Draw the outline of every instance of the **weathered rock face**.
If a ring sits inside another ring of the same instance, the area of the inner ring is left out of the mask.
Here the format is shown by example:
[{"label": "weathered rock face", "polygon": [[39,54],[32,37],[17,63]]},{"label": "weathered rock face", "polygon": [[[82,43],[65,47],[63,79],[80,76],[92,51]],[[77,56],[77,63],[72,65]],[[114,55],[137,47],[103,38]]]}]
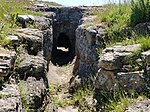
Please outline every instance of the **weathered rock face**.
[{"label": "weathered rock face", "polygon": [[[17,75],[18,73],[21,80],[19,84],[20,91],[23,105],[24,109],[29,108],[29,111],[33,110],[35,111],[41,108],[44,103],[45,99],[47,96],[47,88],[48,86],[46,74],[47,72],[47,62],[42,55],[40,56],[35,56],[27,54],[24,49],[21,49],[19,60],[18,64],[15,70]],[[40,111],[42,111],[41,109]]]},{"label": "weathered rock face", "polygon": [[97,32],[95,30],[89,29],[84,29],[82,26],[80,27],[76,30],[76,53],[79,65],[78,63],[78,74],[83,75],[80,77],[87,77],[91,75],[94,75],[97,70],[97,62],[98,58],[97,49],[98,46],[96,44],[96,36]]},{"label": "weathered rock face", "polygon": [[[145,80],[144,71],[143,73],[144,68],[143,66],[143,70],[139,69],[139,71],[137,70],[133,70],[128,68],[128,66],[131,66],[127,60],[126,59],[130,60],[127,57],[131,56],[133,53],[139,50],[140,50],[140,45],[136,44],[138,45],[117,46],[115,46],[111,48],[107,48],[103,50],[101,57],[100,56],[98,67],[100,68],[97,75],[96,88],[104,90],[109,90],[109,91],[114,89],[114,85],[116,84],[119,87],[123,89],[128,91],[129,90],[135,90],[142,91],[144,88],[146,83]],[[143,55],[146,54],[148,53],[143,53]]]},{"label": "weathered rock face", "polygon": [[145,84],[146,84],[145,79],[144,72],[142,71],[136,71],[134,72],[121,72],[117,73],[116,78],[115,77],[116,82],[121,88],[125,88],[127,90],[136,90],[140,91],[144,90]]},{"label": "weathered rock face", "polygon": [[18,73],[26,79],[27,77],[32,76],[38,78],[42,77],[45,78],[47,69],[47,61],[43,59],[45,58],[41,56],[37,56],[29,55],[26,53],[21,53],[20,56],[20,61],[17,68],[16,69],[17,73]]},{"label": "weathered rock face", "polygon": [[15,31],[18,32],[14,35],[17,35],[20,40],[22,44],[27,44],[27,49],[29,54],[32,55],[37,55],[39,51],[40,52],[42,49],[42,42],[43,36],[42,31],[40,31],[37,29],[31,29],[28,28],[24,29],[19,29]]},{"label": "weathered rock face", "polygon": [[12,85],[7,85],[6,87],[1,90],[3,91],[0,91],[0,93],[2,97],[0,99],[0,112],[22,112],[22,105],[20,95],[19,89],[17,85],[15,84],[10,84]]},{"label": "weathered rock face", "polygon": [[140,45],[130,45],[126,46],[115,46],[112,48],[108,48],[104,49],[100,58],[99,63],[99,67],[104,69],[107,70],[118,70],[122,68],[125,63],[125,61],[124,63],[126,57],[129,56],[134,52],[140,49]]},{"label": "weathered rock face", "polygon": [[24,106],[27,106],[29,109],[29,111],[34,110],[35,108],[35,110],[40,108],[44,102],[44,99],[47,93],[46,93],[47,91],[45,86],[44,81],[42,78],[38,80],[34,77],[28,77],[26,81],[21,81],[19,85],[20,89],[21,96],[23,101],[22,101]]},{"label": "weathered rock face", "polygon": [[[27,49],[29,54],[32,55],[36,55],[40,54],[44,55],[45,59],[48,61],[50,61],[52,52],[53,42],[53,27],[52,29],[53,21],[53,17],[54,13],[50,12],[45,12],[44,15],[45,17],[34,16],[28,15],[19,15],[18,18],[18,22],[19,22],[26,27],[22,28],[24,29],[17,29],[15,35],[17,36],[7,36],[9,37],[8,39],[12,41],[13,41],[13,45],[15,40],[14,39],[18,38],[16,43],[18,43],[14,45],[16,46],[20,44],[27,44]],[[34,29],[32,28],[26,28],[28,24],[34,24]],[[23,20],[23,24],[22,22]]]},{"label": "weathered rock face", "polygon": [[0,49],[0,79],[4,79],[2,78],[6,76],[9,74],[13,68],[15,61],[16,57],[16,53],[17,52],[8,50],[1,48]]},{"label": "weathered rock face", "polygon": [[[48,86],[47,79],[46,75],[48,66],[48,62],[49,60],[50,62],[53,43],[52,26],[52,17],[48,13],[44,15],[48,17],[41,17],[33,16],[32,19],[30,15],[26,17],[25,15],[20,19],[24,19],[25,23],[31,23],[32,20],[35,24],[34,28],[29,28],[16,29],[14,35],[16,36],[11,35],[7,37],[12,42],[15,49],[17,48],[18,52],[18,56],[17,57],[15,71],[14,75],[18,75],[20,80],[19,85],[21,101],[22,101],[22,111],[28,110],[29,111],[43,111],[43,107],[45,100],[47,97],[47,88]],[[24,24],[26,25],[27,28],[28,24]],[[15,45],[14,43],[15,40]]]},{"label": "weathered rock face", "polygon": [[105,37],[105,29],[103,27],[97,26],[90,27],[86,28],[86,25],[82,25],[78,27],[76,31],[76,51],[77,59],[75,64],[75,68],[74,71],[82,77],[89,77],[93,75],[93,76],[97,73],[98,69],[98,65],[99,53],[98,51],[99,45],[103,48],[105,47],[104,38],[102,37]]}]

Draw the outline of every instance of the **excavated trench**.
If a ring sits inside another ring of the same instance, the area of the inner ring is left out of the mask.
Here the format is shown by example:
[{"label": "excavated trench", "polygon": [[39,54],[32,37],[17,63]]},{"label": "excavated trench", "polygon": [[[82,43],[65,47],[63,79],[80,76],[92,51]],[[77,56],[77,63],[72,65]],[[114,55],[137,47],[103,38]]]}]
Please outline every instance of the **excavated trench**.
[{"label": "excavated trench", "polygon": [[56,15],[55,15],[53,23],[53,46],[52,51],[51,62],[55,65],[60,66],[67,65],[73,61],[75,54],[75,47],[76,39],[75,32],[79,25],[79,22],[83,15],[81,9],[79,9],[68,7],[62,7],[64,8],[60,8],[54,11]]},{"label": "excavated trench", "polygon": [[[76,30],[80,24],[79,23],[79,22],[83,15],[81,10],[80,8],[70,7],[59,7],[61,8],[53,9],[53,11],[55,14],[54,19],[53,17],[52,32],[52,47],[51,47],[52,49],[50,61],[49,66],[49,70],[47,74],[48,83],[54,85],[68,85],[70,81],[70,80],[73,76],[73,72],[75,59],[76,53],[75,53],[76,35]],[[46,41],[47,43],[47,40]]]}]

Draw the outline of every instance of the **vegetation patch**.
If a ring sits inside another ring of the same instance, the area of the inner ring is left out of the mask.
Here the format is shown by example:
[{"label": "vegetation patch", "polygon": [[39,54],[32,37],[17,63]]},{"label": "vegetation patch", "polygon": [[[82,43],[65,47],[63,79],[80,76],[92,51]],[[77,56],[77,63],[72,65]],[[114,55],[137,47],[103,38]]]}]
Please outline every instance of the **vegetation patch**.
[{"label": "vegetation patch", "polygon": [[30,3],[29,0],[24,0],[18,1],[10,0],[6,1],[8,0],[1,0],[0,3],[0,44],[1,46],[5,46],[9,44],[9,41],[5,38],[7,35],[12,33],[13,32],[13,28],[14,28],[18,27],[16,23],[17,15],[29,14],[38,16],[42,16],[42,14],[38,12],[35,12],[24,9],[26,8],[24,7],[28,7],[26,6],[30,7]]},{"label": "vegetation patch", "polygon": [[130,16],[131,22],[130,21],[131,25],[131,26],[135,26],[136,24],[146,22],[150,22],[150,1],[148,0],[132,0],[131,5],[131,11],[132,9],[131,18]]},{"label": "vegetation patch", "polygon": [[20,81],[18,85],[19,87],[21,100],[21,101],[23,105],[23,109],[24,107],[25,112],[29,112],[29,106],[27,105],[27,101],[26,100],[28,96],[25,96],[28,94],[25,92],[28,92],[27,87],[25,87],[25,85],[24,81]]},{"label": "vegetation patch", "polygon": [[125,112],[125,109],[130,105],[137,102],[138,100],[138,93],[134,92],[136,91],[132,91],[129,93],[124,92],[126,91],[119,90],[119,87],[118,89],[115,85],[114,90],[113,92],[100,92],[99,95],[100,93],[98,100],[101,102],[102,106],[99,110],[101,112]]},{"label": "vegetation patch", "polygon": [[[106,10],[101,12],[96,9],[97,8],[93,9],[93,14],[98,16],[93,21],[94,24],[97,24],[102,23],[106,28],[106,32],[109,38],[108,39],[105,43],[109,46],[113,44],[120,43],[120,42],[124,44],[125,40],[127,43],[125,44],[132,44],[136,43],[142,44],[142,49],[147,50],[149,49],[149,36],[139,36],[135,35],[134,30],[133,30],[135,25],[136,25],[139,23],[145,22],[149,22],[150,20],[150,14],[149,16],[150,10],[150,4],[149,0],[132,0],[132,1],[127,3],[127,2],[116,4],[110,4],[103,6]],[[147,42],[144,40],[148,39],[148,41]]]}]

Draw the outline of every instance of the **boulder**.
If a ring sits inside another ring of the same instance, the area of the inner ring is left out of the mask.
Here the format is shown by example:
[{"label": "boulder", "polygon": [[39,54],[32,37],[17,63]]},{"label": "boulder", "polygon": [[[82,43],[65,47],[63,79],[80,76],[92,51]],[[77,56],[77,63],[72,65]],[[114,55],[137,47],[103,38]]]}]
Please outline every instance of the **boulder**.
[{"label": "boulder", "polygon": [[108,48],[104,49],[101,55],[98,66],[100,67],[98,68],[102,68],[106,70],[119,70],[124,66],[122,65],[126,64],[125,58],[129,56],[134,52],[140,49],[140,45],[138,44],[134,44],[136,45],[130,45],[124,46],[120,45],[112,47],[113,48]]},{"label": "boulder", "polygon": [[144,80],[145,76],[144,78],[144,72],[142,71],[136,71],[134,72],[127,72],[123,73],[125,72],[120,72],[116,74],[116,81],[119,86],[119,87],[123,88],[123,89],[128,91],[129,90],[136,90],[140,92],[141,91],[145,88],[146,82]]},{"label": "boulder", "polygon": [[41,56],[36,56],[25,54],[27,53],[23,53],[21,54],[20,55],[20,61],[17,68],[16,69],[16,70],[19,74],[25,78],[30,77],[28,76],[33,76],[38,78],[43,77],[45,77],[47,68],[47,61],[43,59],[45,58]]},{"label": "boulder", "polygon": [[17,18],[17,22],[21,23],[22,24],[22,28],[26,28],[27,27],[27,23],[32,23],[33,25],[34,20],[34,16],[30,15],[18,15]]},{"label": "boulder", "polygon": [[[49,29],[49,28],[52,24],[53,13],[49,13],[45,14],[45,18],[44,16],[40,17],[40,16],[26,15],[18,15],[17,19],[17,23],[18,21],[21,25],[22,23],[22,28],[27,28],[27,23],[28,23],[33,25],[34,23],[34,27],[38,29],[43,30]],[[48,15],[48,19],[47,16],[46,15]]]}]

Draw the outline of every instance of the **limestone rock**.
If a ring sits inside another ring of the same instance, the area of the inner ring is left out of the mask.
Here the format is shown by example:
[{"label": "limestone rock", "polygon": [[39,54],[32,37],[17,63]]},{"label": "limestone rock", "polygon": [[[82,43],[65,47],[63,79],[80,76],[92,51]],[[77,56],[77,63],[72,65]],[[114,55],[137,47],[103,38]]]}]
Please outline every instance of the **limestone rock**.
[{"label": "limestone rock", "polygon": [[150,50],[143,52],[142,55],[143,59],[145,59],[145,60],[148,66],[149,64],[150,66]]},{"label": "limestone rock", "polygon": [[[44,16],[46,16],[47,14],[48,18],[46,17],[44,17],[34,16],[35,20],[34,18],[35,23],[35,27],[38,29],[43,30],[50,29],[53,23],[52,19],[53,17],[53,13],[48,13]],[[49,18],[49,17],[50,17],[51,18]]]},{"label": "limestone rock", "polygon": [[34,20],[34,16],[30,15],[18,15],[17,18],[17,22],[21,23],[22,24],[22,28],[26,28],[27,27],[27,23],[32,23],[33,25]]},{"label": "limestone rock", "polygon": [[143,59],[145,60],[147,73],[148,77],[150,77],[150,50],[143,52],[142,55]]},{"label": "limestone rock", "polygon": [[85,24],[86,25],[87,23],[87,26],[90,22],[92,25],[92,21],[98,16],[87,16],[89,17],[85,17],[80,20],[80,24]]},{"label": "limestone rock", "polygon": [[146,83],[144,81],[144,76],[143,71],[137,71],[133,72],[127,72],[125,73],[121,72],[117,73],[116,77],[117,83],[120,87],[126,90],[133,90],[142,91],[145,86]]},{"label": "limestone rock", "polygon": [[42,47],[43,33],[43,32],[37,29],[34,29],[26,28],[24,29],[17,29],[15,35],[17,35],[22,44],[27,44],[27,49],[29,54],[36,55],[37,55],[40,50],[41,52]]},{"label": "limestone rock", "polygon": [[[22,28],[27,28],[27,23],[32,24],[33,26],[33,22],[35,26],[34,27],[38,28],[36,29],[45,30],[50,28],[48,27],[52,25],[52,16],[50,16],[49,15],[50,18],[45,17],[43,16],[44,17],[29,15],[18,15],[17,19],[17,23],[18,22],[22,24]],[[53,15],[53,13],[50,13],[48,14],[51,15],[50,14]]]},{"label": "limestone rock", "polygon": [[14,42],[18,42],[19,40],[18,36],[10,35],[9,35],[5,38]]},{"label": "limestone rock", "polygon": [[20,56],[21,60],[20,58],[20,62],[17,68],[18,69],[16,69],[19,74],[24,76],[25,77],[31,76],[38,77],[45,77],[46,72],[47,68],[47,61],[45,60],[44,59],[41,55],[41,58],[40,56],[36,56],[25,54],[27,53],[22,53]]},{"label": "limestone rock", "polygon": [[8,50],[1,48],[0,49],[0,77],[7,76],[10,72],[14,65],[16,57],[16,53],[17,52]]},{"label": "limestone rock", "polygon": [[46,95],[46,87],[44,83],[44,80],[43,79],[39,79],[37,80],[36,78],[32,77],[28,77],[26,81],[21,81],[19,84],[21,93],[24,100],[24,104],[22,105],[26,105],[31,109],[37,109],[41,107],[44,100],[44,98]]},{"label": "limestone rock", "polygon": [[126,58],[124,57],[130,56],[133,52],[138,50],[140,49],[140,45],[138,44],[134,44],[136,45],[132,45],[122,46],[122,45],[111,47],[113,48],[108,48],[104,49],[100,58],[99,63],[99,68],[102,68],[106,70],[117,70],[121,69],[124,64],[126,63],[124,59]]},{"label": "limestone rock", "polygon": [[79,61],[78,68],[78,74],[83,75],[80,77],[88,77],[92,74],[93,76],[97,70],[98,57],[97,48],[98,46],[96,44],[96,35],[97,33],[95,29],[94,31],[94,29],[90,27],[87,29],[82,26],[79,26],[76,31],[76,45],[77,57]]},{"label": "limestone rock", "polygon": [[141,34],[150,34],[150,22],[146,22],[148,23],[140,23],[135,26],[135,30],[136,34],[140,35]]},{"label": "limestone rock", "polygon": [[150,99],[146,100],[140,101],[135,104],[132,105],[127,108],[125,112],[150,112]]},{"label": "limestone rock", "polygon": [[53,36],[52,31],[53,33],[52,28],[49,29],[43,31],[43,55],[48,62],[50,61],[52,55],[53,41]]},{"label": "limestone rock", "polygon": [[114,89],[113,88],[115,83],[115,73],[111,71],[107,71],[103,69],[100,69],[98,73],[97,72],[96,85],[95,83],[96,88],[100,88],[98,89],[103,90],[109,91]]},{"label": "limestone rock", "polygon": [[2,97],[1,99],[0,97],[0,112],[22,112],[22,105],[20,95],[19,89],[17,85],[15,84],[10,84],[12,85],[7,85],[6,87],[1,90],[3,91],[0,91],[0,93]]}]

